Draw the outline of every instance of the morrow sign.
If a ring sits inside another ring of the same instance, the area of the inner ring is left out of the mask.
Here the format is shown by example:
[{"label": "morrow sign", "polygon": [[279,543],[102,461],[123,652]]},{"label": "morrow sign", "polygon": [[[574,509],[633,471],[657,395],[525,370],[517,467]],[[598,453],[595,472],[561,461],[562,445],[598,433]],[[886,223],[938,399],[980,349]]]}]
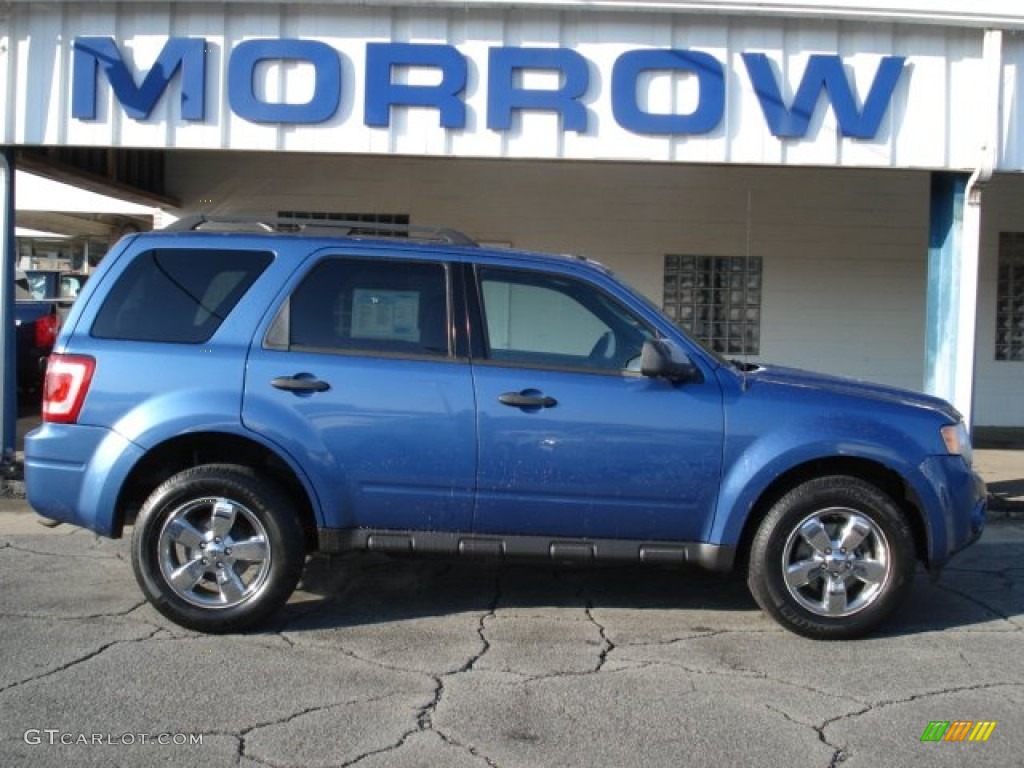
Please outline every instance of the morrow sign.
[{"label": "morrow sign", "polygon": [[[636,134],[680,136],[712,133],[721,124],[725,113],[727,81],[726,64],[707,52],[685,49],[633,49],[622,52],[598,79],[591,76],[597,65],[572,48],[495,46],[486,50],[486,125],[491,131],[509,131],[516,113],[536,111],[558,113],[563,131],[588,132],[592,120],[584,103],[596,81],[609,84],[612,115],[619,125]],[[338,113],[343,99],[343,67],[352,65],[335,49],[322,41],[292,38],[248,39],[231,48],[226,67],[226,91],[231,112],[253,123],[308,125],[327,122]],[[882,56],[862,102],[839,55],[810,54],[791,101],[783,97],[784,88],[768,54],[744,51],[740,57],[769,131],[778,138],[803,139],[822,95],[831,104],[841,137],[874,139],[905,68],[905,56]],[[113,37],[77,37],[73,43],[72,118],[94,122],[102,74],[125,113],[136,120],[147,120],[175,78],[179,78],[181,119],[201,122],[206,119],[209,43],[202,37],[169,37],[149,71],[134,73]],[[368,42],[365,46],[364,124],[373,127],[389,127],[393,109],[413,107],[436,109],[442,127],[457,130],[467,127],[466,89],[471,66],[480,66],[454,45]],[[313,68],[313,94],[304,104],[269,100],[260,94],[256,84],[263,67],[301,62]],[[647,97],[652,75],[692,76],[698,87],[694,108],[683,113],[655,109]],[[559,84],[550,88],[525,87],[522,75],[530,71],[556,73]],[[426,85],[401,82],[397,74],[415,69],[436,72],[436,82]]]}]

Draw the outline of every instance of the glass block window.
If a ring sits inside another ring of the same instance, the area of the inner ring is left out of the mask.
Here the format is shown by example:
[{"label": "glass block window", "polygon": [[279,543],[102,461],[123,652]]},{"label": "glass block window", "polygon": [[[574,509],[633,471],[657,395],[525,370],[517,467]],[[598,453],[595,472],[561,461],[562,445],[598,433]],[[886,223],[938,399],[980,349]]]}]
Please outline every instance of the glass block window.
[{"label": "glass block window", "polygon": [[730,355],[759,355],[762,291],[762,257],[719,257],[684,255],[665,255],[663,309],[678,326],[719,353]]},{"label": "glass block window", "polygon": [[[347,221],[371,224],[377,223],[384,224],[393,224],[406,226],[410,225],[410,216],[406,214],[382,213],[311,212],[307,211],[278,211],[278,217],[312,222]],[[395,231],[386,229],[376,230],[371,227],[360,229],[358,234],[370,236],[383,235],[394,237],[407,237],[408,233]]]},{"label": "glass block window", "polygon": [[1000,361],[1024,361],[1024,233],[1000,233],[999,249],[995,350],[995,360]]}]

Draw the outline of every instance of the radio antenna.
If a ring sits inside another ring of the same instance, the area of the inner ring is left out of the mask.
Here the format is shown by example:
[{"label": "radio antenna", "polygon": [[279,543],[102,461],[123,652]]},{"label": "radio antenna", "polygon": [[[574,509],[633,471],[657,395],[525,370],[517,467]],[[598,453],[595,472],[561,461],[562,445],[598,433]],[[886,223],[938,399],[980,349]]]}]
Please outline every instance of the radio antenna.
[{"label": "radio antenna", "polygon": [[742,343],[743,364],[744,374],[743,381],[745,390],[747,383],[747,372],[750,366],[749,355],[749,348],[747,332],[749,328],[746,317],[750,272],[752,229],[752,190],[748,185],[747,192],[745,222],[745,247],[743,284],[744,308],[744,320],[743,324],[744,332]]}]

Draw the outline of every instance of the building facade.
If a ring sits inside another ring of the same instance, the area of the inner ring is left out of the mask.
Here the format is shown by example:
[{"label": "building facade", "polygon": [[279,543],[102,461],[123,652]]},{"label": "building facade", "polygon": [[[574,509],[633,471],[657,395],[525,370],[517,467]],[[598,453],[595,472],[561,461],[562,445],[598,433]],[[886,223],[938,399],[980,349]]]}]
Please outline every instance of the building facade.
[{"label": "building facade", "polygon": [[610,265],[698,337],[728,356],[810,368],[934,392],[953,400],[978,426],[1024,426],[1024,143],[1021,132],[1024,80],[1024,13],[1008,1],[933,2],[496,2],[358,3],[10,3],[0,28],[6,47],[0,63],[7,94],[0,108],[6,146],[160,150],[171,212],[265,212],[302,216],[354,216],[449,225],[485,242],[585,254]]}]

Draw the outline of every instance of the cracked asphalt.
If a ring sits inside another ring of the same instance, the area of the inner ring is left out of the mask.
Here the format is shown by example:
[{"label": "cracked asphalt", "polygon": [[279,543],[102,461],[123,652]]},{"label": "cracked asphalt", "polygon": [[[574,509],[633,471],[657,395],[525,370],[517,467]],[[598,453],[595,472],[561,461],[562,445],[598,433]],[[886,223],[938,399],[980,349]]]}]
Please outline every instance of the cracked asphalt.
[{"label": "cracked asphalt", "polygon": [[[882,634],[859,642],[817,643],[783,632],[760,614],[740,579],[674,569],[543,567],[360,556],[311,559],[300,589],[271,628],[246,635],[207,637],[171,625],[143,602],[133,580],[125,541],[108,541],[71,526],[43,529],[20,501],[0,502],[0,766],[446,766],[816,766],[1024,766],[1024,520],[995,520],[979,543],[956,558],[936,585],[920,573],[907,606]],[[920,743],[921,734],[931,720],[997,721],[986,743]],[[201,735],[201,744],[153,744],[163,734]]]}]

